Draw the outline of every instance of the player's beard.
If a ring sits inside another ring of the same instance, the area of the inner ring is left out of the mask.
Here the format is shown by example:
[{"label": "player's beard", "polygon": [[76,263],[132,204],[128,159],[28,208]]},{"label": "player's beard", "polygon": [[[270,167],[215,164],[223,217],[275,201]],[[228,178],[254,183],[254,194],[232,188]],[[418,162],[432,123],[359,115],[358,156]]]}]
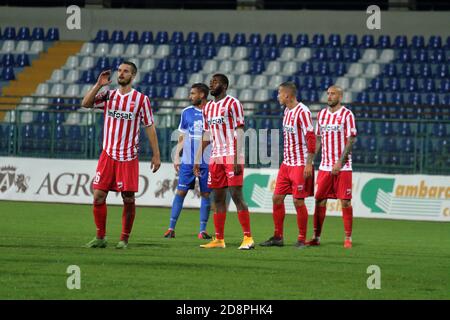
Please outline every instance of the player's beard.
[{"label": "player's beard", "polygon": [[199,107],[201,105],[202,101],[202,99],[198,99],[194,100],[191,100],[192,104],[197,107]]},{"label": "player's beard", "polygon": [[124,86],[126,86],[130,84],[131,82],[131,78],[127,79],[129,80],[125,79],[122,80],[118,78],[117,80],[119,85]]},{"label": "player's beard", "polygon": [[212,90],[211,89],[210,94],[215,97],[219,96],[223,93],[224,89],[222,86],[217,87],[215,90]]},{"label": "player's beard", "polygon": [[328,106],[332,107],[332,108],[336,106],[339,102],[340,101],[336,100],[334,101],[329,101],[327,102]]}]

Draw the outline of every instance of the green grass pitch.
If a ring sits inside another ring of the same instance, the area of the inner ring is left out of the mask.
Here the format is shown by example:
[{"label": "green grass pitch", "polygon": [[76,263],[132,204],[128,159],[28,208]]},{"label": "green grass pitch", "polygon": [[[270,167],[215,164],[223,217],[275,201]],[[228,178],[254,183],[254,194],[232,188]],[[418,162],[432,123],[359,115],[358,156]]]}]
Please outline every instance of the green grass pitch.
[{"label": "green grass pitch", "polygon": [[[293,246],[297,231],[295,215],[287,215],[285,222],[285,248],[257,248],[251,251],[238,251],[242,233],[235,213],[228,213],[225,230],[227,249],[201,249],[198,245],[205,242],[197,238],[199,213],[195,210],[184,210],[178,222],[175,240],[161,237],[168,226],[170,208],[137,208],[137,214],[128,250],[115,250],[121,229],[121,207],[109,205],[107,227],[109,247],[105,249],[88,249],[82,247],[96,234],[90,205],[50,204],[0,201],[0,299],[258,299],[450,299],[450,223],[399,221],[355,218],[352,250],[343,249],[343,226],[341,218],[331,217],[326,218],[321,247],[298,250]],[[252,234],[258,244],[272,234],[273,227],[271,214],[251,214]],[[68,265],[78,265],[81,271],[81,289],[69,290],[66,286]],[[367,267],[375,264],[381,268],[381,289],[368,290],[367,285]],[[214,231],[211,217],[207,229]],[[312,230],[312,220],[310,215],[308,235]]]}]

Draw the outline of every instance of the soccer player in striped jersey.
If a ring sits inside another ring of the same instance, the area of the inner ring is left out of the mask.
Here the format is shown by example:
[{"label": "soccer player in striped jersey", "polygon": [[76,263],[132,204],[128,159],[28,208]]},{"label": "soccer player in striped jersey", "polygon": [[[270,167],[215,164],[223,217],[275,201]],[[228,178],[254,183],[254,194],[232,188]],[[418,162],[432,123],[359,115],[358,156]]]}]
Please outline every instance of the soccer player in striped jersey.
[{"label": "soccer player in striped jersey", "polygon": [[314,128],[312,122],[311,113],[308,107],[302,103],[297,101],[297,90],[296,85],[292,82],[285,82],[280,85],[278,89],[278,99],[281,105],[285,107],[284,112],[283,125],[284,151],[283,162],[280,167],[277,177],[276,185],[273,197],[273,217],[275,229],[273,236],[259,245],[264,246],[284,246],[283,233],[283,226],[285,215],[285,208],[284,201],[287,194],[292,194],[294,204],[297,214],[297,223],[299,231],[298,237],[295,246],[299,248],[305,248],[306,233],[307,229],[308,213],[304,200],[307,196],[313,196],[314,192],[314,180],[313,161],[316,143],[315,139]]},{"label": "soccer player in striped jersey", "polygon": [[131,87],[137,73],[137,68],[134,63],[126,61],[118,67],[117,79],[120,88],[99,93],[101,88],[110,84],[111,70],[103,71],[99,76],[97,82],[87,93],[82,102],[82,106],[88,108],[98,108],[103,109],[104,115],[103,144],[103,150],[100,156],[93,185],[94,193],[93,213],[97,231],[96,237],[85,246],[92,248],[103,248],[107,246],[106,235],[106,222],[107,212],[106,199],[109,191],[120,192],[123,200],[122,229],[120,240],[116,247],[118,249],[125,249],[128,245],[128,241],[132,228],[135,216],[135,194],[138,190],[139,170],[138,155],[140,124],[144,126],[147,135],[153,152],[150,169],[155,173],[161,165],[159,147],[149,98]]},{"label": "soccer player in striped jersey", "polygon": [[243,230],[244,237],[239,249],[244,250],[254,249],[254,242],[251,234],[249,213],[247,205],[244,201],[242,192],[244,165],[244,152],[243,148],[244,134],[244,114],[243,107],[239,100],[227,94],[229,82],[227,77],[222,74],[214,74],[210,82],[210,92],[214,99],[208,102],[203,109],[203,136],[202,147],[197,153],[194,168],[195,176],[200,176],[200,167],[199,162],[202,152],[212,139],[212,145],[208,176],[208,187],[213,189],[215,206],[214,221],[216,238],[209,243],[201,246],[203,248],[225,248],[224,231],[226,216],[226,195],[229,187],[232,199],[238,209],[238,218]]},{"label": "soccer player in striped jersey", "polygon": [[[202,137],[203,119],[202,109],[206,105],[209,92],[208,85],[201,83],[194,83],[191,88],[189,97],[192,105],[186,108],[182,112],[179,127],[181,133],[179,137],[174,159],[174,167],[179,176],[177,190],[173,201],[169,228],[163,236],[167,238],[175,238],[175,227],[183,206],[183,203],[189,189],[194,189],[196,178],[193,171],[195,156],[200,145]],[[209,155],[209,150],[205,150],[204,154],[201,160],[199,181],[201,197],[200,216],[200,230],[198,236],[199,239],[211,239],[211,237],[206,231],[206,226],[208,221],[211,204],[209,197],[211,190],[207,187]],[[182,150],[182,157],[180,162],[180,154]]]},{"label": "soccer player in striped jersey", "polygon": [[325,217],[327,199],[339,199],[341,202],[345,235],[344,248],[352,248],[352,230],[353,212],[351,204],[352,192],[352,162],[351,153],[352,147],[356,140],[357,133],[354,114],[351,111],[341,104],[343,93],[342,87],[332,86],[327,91],[328,99],[327,103],[328,107],[321,110],[317,116],[316,131],[317,139],[316,152],[318,152],[322,146],[321,161],[317,178],[317,188],[315,196],[316,202],[314,214],[314,234],[312,239],[306,243],[312,246],[320,245],[320,237]]}]

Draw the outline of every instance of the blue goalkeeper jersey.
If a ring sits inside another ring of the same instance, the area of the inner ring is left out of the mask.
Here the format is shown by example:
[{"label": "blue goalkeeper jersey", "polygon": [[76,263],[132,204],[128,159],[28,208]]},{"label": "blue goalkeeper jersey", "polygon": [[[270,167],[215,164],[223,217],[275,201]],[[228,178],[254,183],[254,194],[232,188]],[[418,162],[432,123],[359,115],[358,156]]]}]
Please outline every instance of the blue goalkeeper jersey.
[{"label": "blue goalkeeper jersey", "polygon": [[[185,134],[182,154],[181,163],[187,165],[193,165],[198,148],[201,147],[201,143],[203,128],[203,117],[202,110],[193,106],[189,106],[182,111],[179,127],[179,131]],[[203,154],[202,161],[200,164],[201,167],[207,167],[209,162],[210,152],[210,144],[206,149]]]}]

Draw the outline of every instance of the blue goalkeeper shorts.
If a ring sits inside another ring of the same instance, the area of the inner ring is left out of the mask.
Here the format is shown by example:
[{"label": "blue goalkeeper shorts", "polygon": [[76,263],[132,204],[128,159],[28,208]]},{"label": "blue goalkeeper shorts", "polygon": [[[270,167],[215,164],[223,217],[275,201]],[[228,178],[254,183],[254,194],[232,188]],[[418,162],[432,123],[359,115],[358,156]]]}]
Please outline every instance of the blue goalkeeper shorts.
[{"label": "blue goalkeeper shorts", "polygon": [[[194,189],[196,177],[193,172],[193,165],[180,164],[179,177],[177,189],[180,190],[186,191],[190,189]],[[208,167],[200,167],[200,175],[199,180],[200,192],[211,192],[207,185],[208,173]]]}]

